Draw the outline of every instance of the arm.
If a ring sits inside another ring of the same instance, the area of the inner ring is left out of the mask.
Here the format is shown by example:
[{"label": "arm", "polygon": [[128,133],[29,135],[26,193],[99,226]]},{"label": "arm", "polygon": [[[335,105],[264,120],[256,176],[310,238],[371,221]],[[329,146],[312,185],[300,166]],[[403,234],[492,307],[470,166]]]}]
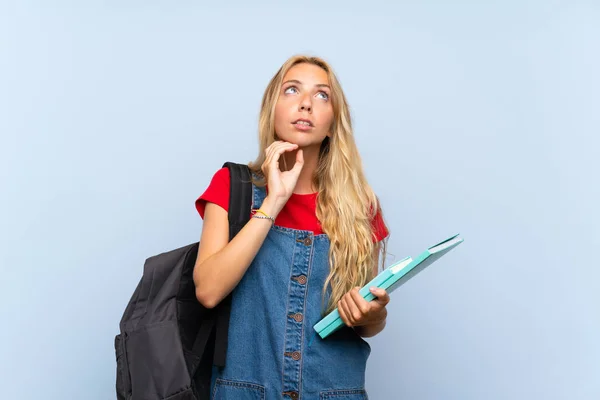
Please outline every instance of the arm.
[{"label": "arm", "polygon": [[[207,203],[196,263],[193,273],[193,277],[196,288],[196,297],[201,304],[208,308],[213,308],[234,289],[241,279],[263,243],[271,226],[271,220],[252,218],[229,243],[229,232],[228,213],[218,205],[211,203]],[[270,216],[275,217],[278,211],[275,202],[272,198],[267,197],[260,208]]]},{"label": "arm", "polygon": [[[204,220],[198,253],[193,273],[193,277],[198,301],[207,308],[213,308],[218,304],[232,291],[242,278],[264,241],[272,224],[270,220],[252,218],[230,242],[229,233],[228,212],[215,204],[207,202],[205,210]],[[275,218],[292,194],[304,162],[302,150],[297,151],[295,165],[291,170],[283,172],[279,170],[278,161],[283,152],[296,150],[298,145],[277,141],[266,149],[266,156],[262,169],[268,182],[269,192],[260,209],[271,217]]]}]

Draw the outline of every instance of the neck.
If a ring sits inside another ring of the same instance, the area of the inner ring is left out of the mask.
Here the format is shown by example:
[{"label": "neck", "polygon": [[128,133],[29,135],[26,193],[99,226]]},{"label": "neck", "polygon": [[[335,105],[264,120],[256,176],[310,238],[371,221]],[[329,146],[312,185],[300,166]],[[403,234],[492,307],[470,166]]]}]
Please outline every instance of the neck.
[{"label": "neck", "polygon": [[[313,177],[317,168],[320,146],[313,146],[302,148],[303,151],[304,165],[300,174],[293,193],[298,194],[308,194],[315,193],[317,190],[313,183]],[[280,166],[284,169],[288,170],[292,169],[295,163],[297,150],[291,152],[287,152],[282,155],[284,159]]]}]

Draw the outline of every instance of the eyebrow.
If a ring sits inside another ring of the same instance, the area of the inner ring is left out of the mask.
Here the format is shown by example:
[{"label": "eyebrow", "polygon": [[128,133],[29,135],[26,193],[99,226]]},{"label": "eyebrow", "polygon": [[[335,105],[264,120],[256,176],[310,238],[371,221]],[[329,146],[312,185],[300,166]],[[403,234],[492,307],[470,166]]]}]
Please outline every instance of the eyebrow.
[{"label": "eyebrow", "polygon": [[[301,85],[302,85],[302,82],[298,80],[289,80],[283,83],[283,85],[284,85],[288,83],[295,83]],[[322,87],[326,88],[331,89],[329,85],[325,84],[317,84],[314,86],[318,87]]]}]

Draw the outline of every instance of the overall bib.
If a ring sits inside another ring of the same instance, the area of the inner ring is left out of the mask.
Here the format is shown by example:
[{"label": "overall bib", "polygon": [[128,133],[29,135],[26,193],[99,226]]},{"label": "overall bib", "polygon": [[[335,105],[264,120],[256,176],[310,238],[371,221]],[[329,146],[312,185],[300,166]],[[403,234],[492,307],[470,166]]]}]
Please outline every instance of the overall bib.
[{"label": "overall bib", "polygon": [[[352,328],[344,327],[325,339],[319,337],[312,327],[323,317],[322,313],[329,298],[329,287],[323,300],[322,290],[329,271],[328,255],[329,249],[329,240],[326,234],[315,235],[310,231],[273,226],[252,263],[232,293],[232,299],[226,364],[224,368],[214,367],[211,388],[211,398],[215,400],[273,400],[280,399],[303,400],[364,400],[368,398],[365,388],[365,372],[367,360],[370,354],[370,346]],[[265,189],[253,185],[253,208],[259,208],[266,195]]]}]

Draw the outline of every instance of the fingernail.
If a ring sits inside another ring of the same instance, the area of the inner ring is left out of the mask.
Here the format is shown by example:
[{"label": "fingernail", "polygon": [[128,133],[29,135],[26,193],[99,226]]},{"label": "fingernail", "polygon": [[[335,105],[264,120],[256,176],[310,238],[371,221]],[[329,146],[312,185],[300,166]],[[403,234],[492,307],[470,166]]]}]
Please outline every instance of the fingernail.
[{"label": "fingernail", "polygon": [[376,287],[372,287],[371,286],[370,291],[374,292],[378,289]]}]

